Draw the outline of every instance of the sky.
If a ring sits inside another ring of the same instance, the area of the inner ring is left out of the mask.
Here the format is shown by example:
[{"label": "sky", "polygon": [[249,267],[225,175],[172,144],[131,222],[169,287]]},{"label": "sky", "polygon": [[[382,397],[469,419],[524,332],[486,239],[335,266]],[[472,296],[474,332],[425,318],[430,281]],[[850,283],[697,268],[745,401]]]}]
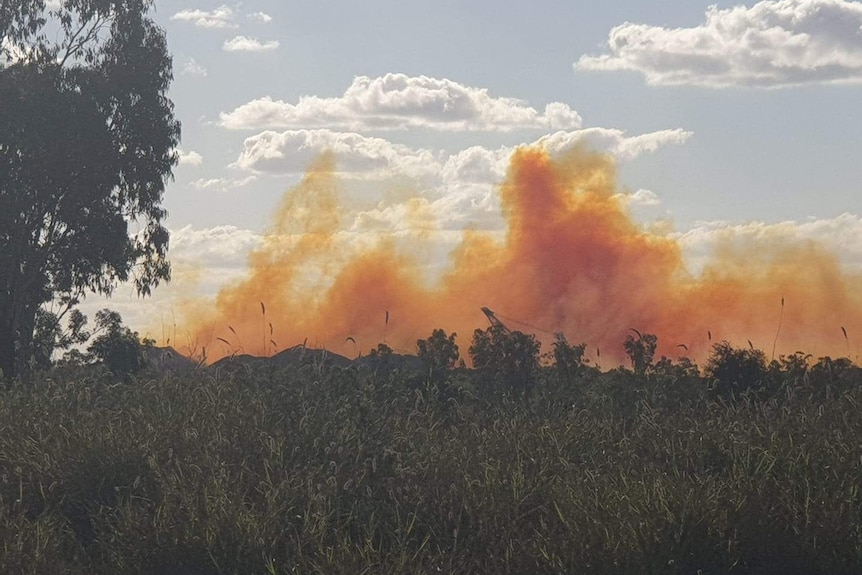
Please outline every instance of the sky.
[{"label": "sky", "polygon": [[[582,144],[615,158],[618,195],[638,224],[671,237],[683,247],[690,269],[697,271],[723,236],[813,239],[823,244],[850,272],[862,271],[862,163],[858,158],[862,128],[862,3],[842,0],[767,0],[757,3],[621,0],[598,2],[536,0],[531,3],[369,0],[364,2],[247,0],[239,3],[199,0],[156,1],[154,19],[166,32],[176,75],[170,91],[183,132],[179,163],[165,193],[174,280],[144,301],[122,286],[109,302],[91,296],[84,310],[111,306],[143,335],[163,336],[180,299],[211,294],[245,274],[248,252],[260,246],[286,191],[295,187],[318,156],[331,150],[351,217],[342,225],[356,234],[402,234],[412,200],[419,198],[441,232],[506,230],[498,193],[513,152],[520,146],[537,145],[557,155]],[[444,260],[454,241],[444,233],[428,264]]]}]

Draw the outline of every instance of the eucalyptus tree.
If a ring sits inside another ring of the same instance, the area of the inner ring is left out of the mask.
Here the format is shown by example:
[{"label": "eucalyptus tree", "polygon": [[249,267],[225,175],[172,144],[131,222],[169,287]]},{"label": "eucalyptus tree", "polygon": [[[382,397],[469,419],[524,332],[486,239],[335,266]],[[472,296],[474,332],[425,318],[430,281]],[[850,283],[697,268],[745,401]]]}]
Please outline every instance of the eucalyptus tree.
[{"label": "eucalyptus tree", "polygon": [[169,234],[163,223],[166,213],[162,205],[165,186],[177,161],[180,126],[167,93],[173,74],[165,34],[151,19],[152,0],[56,0],[47,6],[45,0],[0,0],[0,243],[0,368],[7,380],[22,374],[32,353],[36,320],[49,303],[58,321],[90,291],[109,295],[119,282],[132,281],[140,295],[148,295],[153,287],[171,278],[167,254]]}]

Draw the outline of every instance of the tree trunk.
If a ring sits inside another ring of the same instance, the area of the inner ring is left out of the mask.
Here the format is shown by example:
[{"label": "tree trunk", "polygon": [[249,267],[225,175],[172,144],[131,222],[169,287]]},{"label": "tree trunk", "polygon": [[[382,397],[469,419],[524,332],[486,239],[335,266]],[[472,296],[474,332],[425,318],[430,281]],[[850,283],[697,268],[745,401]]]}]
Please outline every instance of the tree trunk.
[{"label": "tree trunk", "polygon": [[0,301],[0,369],[2,373],[0,381],[11,382],[28,376],[27,362],[32,342],[35,313],[35,307],[18,305],[14,302],[10,304],[5,301]]},{"label": "tree trunk", "polygon": [[22,313],[22,318],[17,330],[17,342],[16,359],[17,363],[15,367],[16,378],[26,383],[30,383],[32,375],[33,367],[32,360],[34,351],[33,347],[35,323],[35,307],[31,306],[27,306]]},{"label": "tree trunk", "polygon": [[16,377],[16,355],[15,351],[16,345],[16,341],[15,334],[10,321],[7,321],[7,317],[0,321],[0,371],[2,371],[2,375],[0,375],[0,380],[11,381]]}]

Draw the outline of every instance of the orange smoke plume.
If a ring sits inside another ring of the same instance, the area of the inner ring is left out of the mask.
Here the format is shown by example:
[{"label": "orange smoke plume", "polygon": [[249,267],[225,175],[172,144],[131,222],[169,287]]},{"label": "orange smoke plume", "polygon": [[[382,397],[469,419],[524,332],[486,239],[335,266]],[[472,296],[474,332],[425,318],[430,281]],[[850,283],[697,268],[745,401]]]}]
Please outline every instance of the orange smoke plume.
[{"label": "orange smoke plume", "polygon": [[862,280],[843,272],[834,256],[812,243],[754,242],[731,238],[719,246],[711,262],[696,276],[687,270],[680,245],[672,238],[648,231],[634,222],[616,193],[615,166],[609,157],[579,148],[558,159],[541,149],[523,148],[515,153],[499,195],[507,228],[502,240],[491,234],[466,230],[440,277],[426,279],[417,256],[418,244],[435,241],[421,203],[408,203],[408,223],[417,229],[411,241],[405,242],[391,234],[351,237],[341,222],[348,213],[340,201],[341,187],[334,174],[334,157],[324,156],[311,166],[302,182],[286,194],[261,247],[250,254],[247,278],[223,288],[214,301],[198,301],[184,306],[180,314],[194,341],[207,346],[210,360],[236,352],[266,355],[303,342],[352,357],[385,341],[396,351],[413,353],[417,339],[427,337],[435,327],[458,332],[461,349],[466,350],[474,329],[488,325],[479,308],[487,305],[514,329],[534,333],[546,343],[559,331],[572,342],[586,342],[591,350],[601,348],[604,361],[624,359],[622,344],[630,328],[658,335],[660,353],[677,358],[684,343],[691,358],[705,360],[713,343],[726,339],[739,346],[749,341],[769,354],[776,343],[776,356],[800,350],[817,355],[849,355],[848,334],[862,333]]}]

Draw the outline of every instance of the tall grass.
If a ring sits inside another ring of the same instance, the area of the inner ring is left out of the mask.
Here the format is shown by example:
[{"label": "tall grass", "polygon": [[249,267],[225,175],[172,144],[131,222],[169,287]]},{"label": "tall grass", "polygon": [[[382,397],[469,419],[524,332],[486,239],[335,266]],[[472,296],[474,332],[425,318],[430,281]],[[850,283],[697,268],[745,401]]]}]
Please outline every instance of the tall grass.
[{"label": "tall grass", "polygon": [[713,399],[704,380],[680,370],[640,377],[623,370],[559,378],[544,372],[530,404],[513,400],[469,370],[451,372],[448,389],[460,390],[441,398],[434,383],[416,375],[376,373],[309,363],[284,369],[248,368],[183,376],[151,376],[123,385],[96,368],[51,374],[30,389],[0,392],[0,573],[175,574],[350,574],[769,573],[834,574],[862,572],[860,378],[828,394],[799,382],[782,382],[767,399]]}]

